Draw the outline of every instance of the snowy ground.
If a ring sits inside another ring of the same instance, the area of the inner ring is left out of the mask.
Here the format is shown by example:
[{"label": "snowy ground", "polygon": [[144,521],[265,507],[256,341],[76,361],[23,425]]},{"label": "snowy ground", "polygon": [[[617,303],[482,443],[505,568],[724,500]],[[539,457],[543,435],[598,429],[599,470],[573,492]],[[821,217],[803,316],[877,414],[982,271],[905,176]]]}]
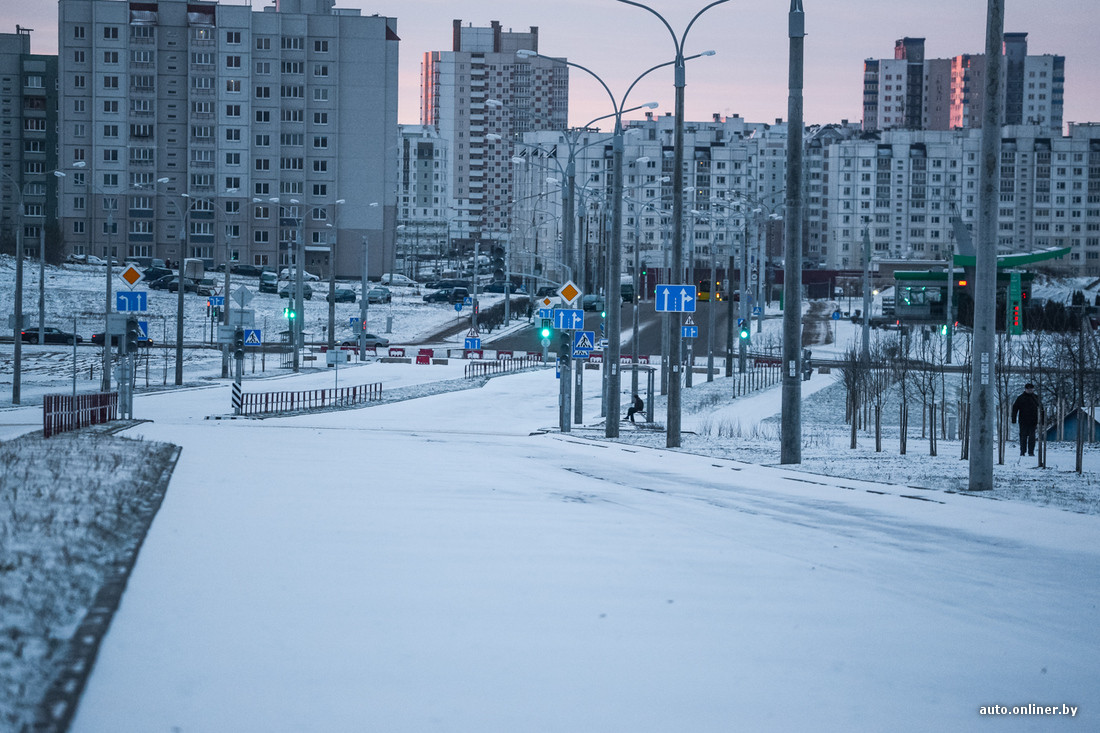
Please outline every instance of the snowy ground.
[{"label": "snowy ground", "polygon": [[[1086,474],[1077,478],[1068,448],[1051,448],[1051,470],[996,466],[996,491],[977,496],[957,492],[967,471],[956,442],[942,441],[936,458],[911,434],[908,456],[897,456],[896,426],[879,454],[866,434],[853,452],[842,419],[843,389],[827,374],[803,383],[803,465],[778,467],[776,388],[732,400],[726,379],[684,390],[684,446],[664,451],[664,435],[626,426],[617,444],[601,439],[597,379],[586,380],[585,424],[568,437],[555,432],[557,392],[552,370],[494,379],[484,387],[353,410],[266,420],[210,421],[229,412],[229,387],[219,379],[198,379],[202,386],[144,394],[136,398],[135,416],[149,420],[123,435],[184,447],[166,497],[146,541],[80,706],[72,731],[648,730],[926,730],[1100,728],[1100,633],[1095,624],[1100,572],[1095,450],[1086,452]],[[425,367],[372,363],[341,370],[341,384],[382,381],[385,393],[409,396],[461,375],[461,364]],[[1077,707],[1077,720],[1014,716],[986,722],[979,708],[1033,704]],[[245,389],[332,387],[331,370],[250,381]],[[35,429],[41,408],[0,409],[0,440]],[[2,487],[30,483],[8,471]]]}]

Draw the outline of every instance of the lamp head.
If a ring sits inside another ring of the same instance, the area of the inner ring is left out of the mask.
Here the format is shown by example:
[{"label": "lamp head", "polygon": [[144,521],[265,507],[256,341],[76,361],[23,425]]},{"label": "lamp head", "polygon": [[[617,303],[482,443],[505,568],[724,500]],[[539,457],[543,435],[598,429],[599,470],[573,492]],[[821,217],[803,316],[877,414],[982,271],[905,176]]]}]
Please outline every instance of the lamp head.
[{"label": "lamp head", "polygon": [[529,58],[532,56],[537,56],[537,53],[535,51],[527,49],[521,49],[514,52],[518,58]]},{"label": "lamp head", "polygon": [[[163,177],[157,179],[157,183],[162,183],[160,184],[166,183],[170,181],[170,177]],[[235,188],[234,191],[236,190]]]},{"label": "lamp head", "polygon": [[66,173],[62,171],[57,170],[53,170],[53,175],[60,178],[66,177]]},{"label": "lamp head", "polygon": [[87,165],[85,161],[77,161],[73,163],[73,167],[76,168],[83,168]]},{"label": "lamp head", "polygon": [[700,53],[699,56],[712,56],[716,54],[716,51],[712,49],[713,50],[707,50]]}]

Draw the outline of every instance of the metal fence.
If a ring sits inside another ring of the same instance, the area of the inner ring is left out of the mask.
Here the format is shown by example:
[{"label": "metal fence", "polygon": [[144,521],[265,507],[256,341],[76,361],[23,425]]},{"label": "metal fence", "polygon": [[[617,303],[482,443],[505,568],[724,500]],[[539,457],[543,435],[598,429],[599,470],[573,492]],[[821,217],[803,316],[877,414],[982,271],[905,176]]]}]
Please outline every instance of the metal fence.
[{"label": "metal fence", "polygon": [[242,393],[241,398],[241,415],[256,415],[326,408],[351,406],[381,399],[382,391],[381,382],[351,387],[318,390],[252,393]]},{"label": "metal fence", "polygon": [[115,392],[72,395],[45,395],[43,402],[43,427],[44,437],[48,438],[59,433],[73,430],[118,419],[119,394]]},{"label": "metal fence", "polygon": [[541,355],[525,355],[520,357],[481,361],[473,361],[465,365],[464,375],[467,379],[491,375],[510,373],[519,371],[534,366],[539,366],[543,364]]}]

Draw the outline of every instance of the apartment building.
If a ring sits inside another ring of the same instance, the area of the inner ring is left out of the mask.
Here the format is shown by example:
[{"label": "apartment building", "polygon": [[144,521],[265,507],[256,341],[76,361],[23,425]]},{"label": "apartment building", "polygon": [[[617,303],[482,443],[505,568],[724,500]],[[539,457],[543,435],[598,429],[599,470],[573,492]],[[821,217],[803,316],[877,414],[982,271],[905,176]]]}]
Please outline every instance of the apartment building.
[{"label": "apartment building", "polygon": [[53,248],[57,246],[56,233],[49,233],[49,224],[56,216],[56,189],[52,172],[57,166],[57,57],[31,53],[31,30],[17,27],[15,34],[0,34],[0,241],[4,252],[15,253],[16,241],[21,234],[25,255],[38,259],[42,242]]},{"label": "apartment building", "polygon": [[210,266],[228,261],[275,267],[290,264],[299,237],[304,242],[307,269],[350,275],[361,272],[365,246],[370,248],[371,271],[383,272],[394,260],[397,129],[397,21],[334,7],[334,0],[281,0],[257,13],[250,6],[188,1],[60,0],[59,7],[60,168],[66,175],[61,181],[61,226],[70,251],[138,260],[200,258]]},{"label": "apartment building", "polygon": [[550,59],[517,55],[518,50],[539,51],[538,28],[532,27],[526,32],[504,31],[498,21],[492,21],[490,27],[476,27],[453,20],[453,50],[426,52],[421,69],[421,123],[434,128],[449,147],[448,167],[454,235],[461,246],[470,246],[475,237],[487,242],[505,239],[510,228],[509,212],[512,187],[512,139],[524,133],[541,130],[565,130],[568,125],[568,66]]},{"label": "apartment building", "polygon": [[435,263],[450,254],[453,219],[450,200],[449,147],[434,127],[421,125],[400,125],[399,139],[396,246],[399,271],[415,279],[427,277],[438,268]]},{"label": "apartment building", "polygon": [[[867,59],[864,63],[863,128],[868,131],[897,129],[924,130],[968,129],[981,127],[986,61],[984,54],[962,54],[946,59],[925,59],[925,38],[907,38],[896,40],[894,59]],[[1060,135],[1063,123],[1065,58],[1057,55],[1027,55],[1027,33],[1005,33],[1004,38],[1004,59],[1002,108],[1004,124],[1039,126]]]}]

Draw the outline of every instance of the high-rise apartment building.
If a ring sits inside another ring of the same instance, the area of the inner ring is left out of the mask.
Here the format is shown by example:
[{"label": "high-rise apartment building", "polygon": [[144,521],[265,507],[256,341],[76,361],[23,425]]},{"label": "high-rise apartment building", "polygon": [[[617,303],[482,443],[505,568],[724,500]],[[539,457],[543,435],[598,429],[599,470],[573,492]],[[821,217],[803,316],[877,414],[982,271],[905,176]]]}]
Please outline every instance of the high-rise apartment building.
[{"label": "high-rise apartment building", "polygon": [[397,183],[397,270],[415,279],[426,278],[443,269],[438,263],[449,256],[451,231],[450,204],[449,148],[434,127],[420,125],[400,125]]},{"label": "high-rise apartment building", "polygon": [[[16,34],[0,34],[0,178],[0,238],[5,252],[14,252],[16,240],[21,233],[25,252],[34,257],[39,255],[40,237],[45,235],[56,214],[56,189],[52,173],[57,163],[57,57],[31,54],[30,29],[17,28]],[[49,236],[47,244],[55,246],[55,237]]]},{"label": "high-rise apartment building", "polygon": [[71,252],[103,255],[109,246],[114,256],[139,260],[201,258],[210,266],[230,260],[275,267],[290,264],[298,237],[304,238],[307,269],[346,274],[361,273],[364,245],[370,247],[371,271],[382,272],[392,265],[397,136],[397,21],[334,7],[334,0],[280,0],[258,13],[249,6],[178,0],[139,3],[110,0],[60,0],[59,9],[60,166],[67,175],[61,181],[61,226]]},{"label": "high-rise apartment building", "polygon": [[421,123],[433,127],[447,144],[450,158],[447,168],[451,200],[449,204],[456,237],[468,245],[473,239],[498,240],[507,236],[512,188],[512,141],[515,136],[536,130],[564,130],[568,123],[568,67],[554,60],[516,55],[521,50],[538,51],[538,29],[533,27],[527,32],[504,31],[496,20],[488,28],[462,24],[460,20],[453,20],[453,50],[425,53],[421,73]]},{"label": "high-rise apartment building", "polygon": [[[984,54],[963,54],[947,59],[925,59],[924,38],[904,38],[896,41],[895,59],[868,59],[864,63],[863,126],[865,130],[943,130],[981,128],[986,60]],[[1052,55],[1028,56],[1026,33],[1006,33],[1004,37],[1004,85],[1002,103],[1004,124],[1036,125],[1061,134],[1063,119],[1064,57]]]}]

